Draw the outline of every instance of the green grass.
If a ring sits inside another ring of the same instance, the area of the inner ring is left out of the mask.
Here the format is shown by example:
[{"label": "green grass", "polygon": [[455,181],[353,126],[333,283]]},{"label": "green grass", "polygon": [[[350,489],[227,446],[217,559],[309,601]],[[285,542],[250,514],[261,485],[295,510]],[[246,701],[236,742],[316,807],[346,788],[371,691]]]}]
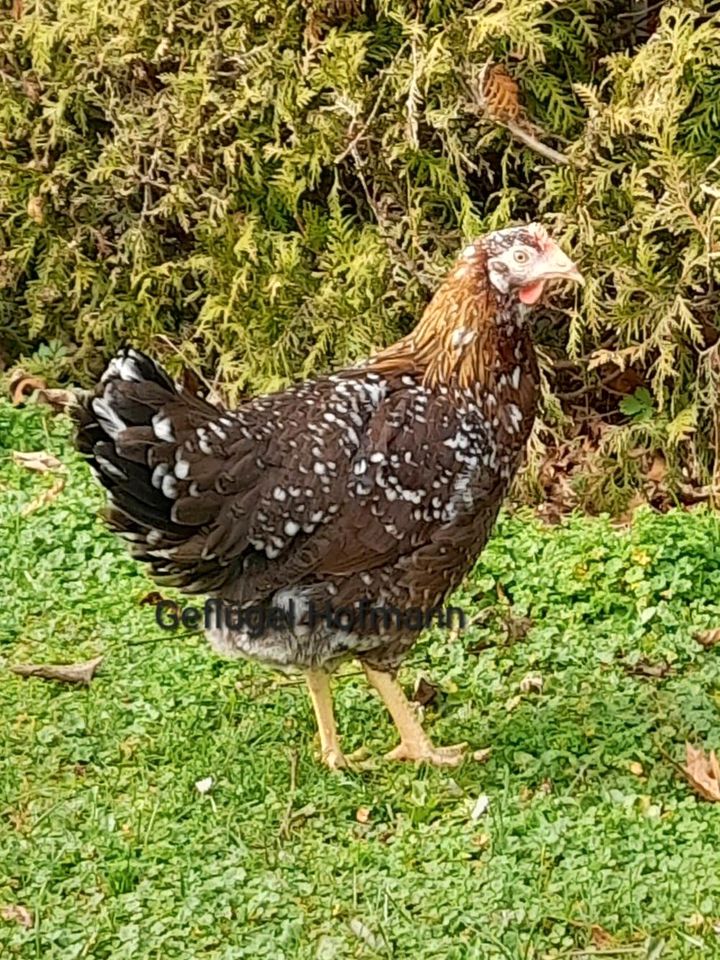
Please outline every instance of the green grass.
[{"label": "green grass", "polygon": [[[95,518],[102,499],[70,446],[65,422],[0,405],[0,636],[5,663],[75,661],[104,654],[102,670],[88,689],[0,674],[0,906],[24,905],[33,916],[32,928],[0,917],[0,956],[30,958],[274,958],[416,958],[441,960],[583,956],[601,947],[597,925],[612,935],[622,957],[720,957],[720,807],[697,799],[667,758],[681,759],[686,738],[707,748],[720,748],[720,648],[705,651],[693,640],[693,630],[720,624],[720,525],[712,512],[639,513],[631,529],[615,528],[607,518],[573,517],[557,528],[542,527],[526,512],[505,516],[459,601],[478,621],[457,638],[432,633],[418,647],[401,675],[408,684],[420,669],[440,685],[438,701],[425,712],[434,739],[493,748],[487,764],[469,761],[453,772],[378,763],[368,772],[332,775],[316,763],[313,718],[303,687],[252,665],[218,660],[200,637],[162,634],[150,608],[139,603],[153,586]],[[388,717],[354,670],[336,682],[336,708],[345,746],[352,750],[364,743],[378,756],[395,743]],[[12,465],[10,450],[54,450],[70,468],[67,487],[53,502],[24,518],[19,513],[52,479]],[[631,672],[638,660],[669,663],[667,676],[653,680]],[[543,675],[543,692],[519,695],[519,682],[529,673]],[[481,793],[491,798],[487,814],[474,823],[469,813]],[[208,775],[215,780],[210,794],[201,795],[193,784]],[[526,616],[533,624],[522,640],[514,628]],[[368,823],[357,822],[360,807],[369,808]]]}]

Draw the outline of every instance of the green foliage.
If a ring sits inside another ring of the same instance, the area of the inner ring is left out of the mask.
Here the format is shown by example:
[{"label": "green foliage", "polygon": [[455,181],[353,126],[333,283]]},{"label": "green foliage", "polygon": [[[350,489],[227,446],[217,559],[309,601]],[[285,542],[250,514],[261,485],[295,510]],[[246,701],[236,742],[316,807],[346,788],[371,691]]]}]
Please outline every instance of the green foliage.
[{"label": "green foliage", "polygon": [[591,367],[606,371],[636,370],[648,386],[620,404],[620,410],[637,420],[639,414],[654,426],[653,446],[664,448],[671,462],[680,460],[695,477],[720,479],[720,434],[716,414],[720,398],[720,364],[717,232],[720,222],[718,94],[720,90],[720,17],[700,16],[689,4],[665,4],[656,33],[632,55],[617,52],[605,61],[605,78],[594,86],[575,85],[589,117],[583,135],[572,147],[574,166],[550,173],[541,206],[548,212],[560,208],[576,245],[583,251],[583,269],[589,281],[571,323],[570,350],[574,356],[589,355]]},{"label": "green foliage", "polygon": [[[359,358],[408,329],[464,238],[512,220],[543,217],[579,259],[589,282],[574,304],[559,297],[538,323],[548,362],[546,428],[561,431],[562,415],[551,397],[553,360],[567,355],[577,361],[575,372],[604,404],[606,373],[631,366],[654,397],[653,442],[706,479],[720,461],[717,323],[720,111],[720,19],[699,0],[667,0],[654,15],[619,0],[497,0],[192,0],[23,0],[0,27],[0,337],[12,358],[31,355],[41,343],[60,343],[66,350],[57,359],[33,355],[29,366],[54,377],[88,380],[120,341],[131,340],[178,365],[182,357],[225,384],[233,398]],[[520,83],[522,101],[543,139],[565,150],[573,163],[561,168],[538,156],[478,110],[472,86],[486,60],[504,63]]]},{"label": "green foliage", "polygon": [[[421,670],[439,686],[438,699],[426,709],[426,725],[439,743],[467,740],[473,748],[493,747],[487,764],[468,762],[452,772],[381,763],[361,773],[330,774],[316,763],[312,710],[302,685],[242,662],[219,661],[198,636],[162,633],[143,598],[155,587],[94,515],[101,493],[70,444],[66,426],[34,407],[19,412],[0,401],[0,594],[4,598],[0,645],[6,662],[68,662],[104,655],[101,671],[87,689],[4,675],[0,684],[0,905],[0,955],[19,960],[133,960],[394,958],[398,960],[510,960],[595,954],[597,926],[613,937],[617,955],[665,957],[681,960],[720,956],[720,806],[696,798],[667,758],[682,759],[685,740],[720,750],[720,652],[699,647],[692,631],[717,625],[720,617],[720,530],[713,512],[638,513],[631,528],[617,528],[606,518],[573,517],[552,529],[538,524],[527,510],[504,518],[456,602],[473,620],[459,638],[435,631],[421,641],[401,677],[407,684]],[[393,745],[394,731],[379,702],[351,666],[334,684],[339,728],[350,751],[365,743],[376,758]],[[21,518],[50,478],[13,465],[12,449],[56,452],[68,470],[67,486],[51,503]],[[32,913],[28,929],[3,912],[15,904]],[[476,822],[469,816],[480,794],[489,796],[488,813]],[[527,674],[544,678],[541,692],[519,692]],[[670,668],[661,679],[641,675],[645,664]],[[214,786],[202,796],[193,784],[210,775]]]},{"label": "green foliage", "polygon": [[652,418],[654,411],[653,399],[649,391],[645,388],[640,388],[631,395],[624,398],[619,405],[621,411],[629,417],[633,417],[640,421],[648,420]]}]

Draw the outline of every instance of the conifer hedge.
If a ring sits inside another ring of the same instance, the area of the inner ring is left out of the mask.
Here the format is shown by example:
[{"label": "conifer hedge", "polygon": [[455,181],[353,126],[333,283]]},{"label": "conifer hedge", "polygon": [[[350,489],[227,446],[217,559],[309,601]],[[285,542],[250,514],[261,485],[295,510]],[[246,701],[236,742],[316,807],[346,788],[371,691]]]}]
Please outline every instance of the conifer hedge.
[{"label": "conifer hedge", "polygon": [[[626,469],[628,450],[660,446],[671,463],[705,482],[720,470],[720,14],[715,3],[630,0],[15,0],[0,20],[0,341],[6,362],[21,358],[39,372],[82,382],[95,375],[116,344],[129,340],[178,365],[182,359],[198,366],[237,397],[365,355],[408,329],[465,238],[514,221],[540,217],[575,255],[589,281],[583,291],[556,296],[537,321],[546,375],[546,428],[559,435],[581,402],[603,412],[616,427],[602,442]],[[570,162],[544,157],[519,139],[479,95],[490,63],[500,65],[516,83],[522,124]]]}]

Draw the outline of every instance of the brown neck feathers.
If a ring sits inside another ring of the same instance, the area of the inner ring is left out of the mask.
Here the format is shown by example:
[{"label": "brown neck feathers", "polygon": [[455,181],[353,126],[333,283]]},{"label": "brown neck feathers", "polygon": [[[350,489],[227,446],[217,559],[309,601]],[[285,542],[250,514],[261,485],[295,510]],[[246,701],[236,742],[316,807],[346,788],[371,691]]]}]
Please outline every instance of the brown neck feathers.
[{"label": "brown neck feathers", "polygon": [[456,264],[429,304],[416,328],[406,337],[381,352],[368,363],[369,368],[385,375],[405,370],[420,375],[424,384],[431,388],[452,383],[464,390],[486,385],[494,376],[499,353],[503,353],[508,340],[508,324],[513,322],[515,307],[497,293],[488,281],[485,256],[477,256],[470,261],[463,259]]}]

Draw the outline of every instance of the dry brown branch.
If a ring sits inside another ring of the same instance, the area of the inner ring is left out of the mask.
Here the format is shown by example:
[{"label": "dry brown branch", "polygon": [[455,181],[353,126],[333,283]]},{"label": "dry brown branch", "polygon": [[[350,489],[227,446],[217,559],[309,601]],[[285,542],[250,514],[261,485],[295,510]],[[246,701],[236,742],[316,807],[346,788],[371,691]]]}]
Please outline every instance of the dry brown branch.
[{"label": "dry brown branch", "polygon": [[38,677],[43,679],[69,683],[89,685],[103,660],[102,656],[87,661],[75,664],[20,664],[10,665],[9,670],[23,677]]}]

